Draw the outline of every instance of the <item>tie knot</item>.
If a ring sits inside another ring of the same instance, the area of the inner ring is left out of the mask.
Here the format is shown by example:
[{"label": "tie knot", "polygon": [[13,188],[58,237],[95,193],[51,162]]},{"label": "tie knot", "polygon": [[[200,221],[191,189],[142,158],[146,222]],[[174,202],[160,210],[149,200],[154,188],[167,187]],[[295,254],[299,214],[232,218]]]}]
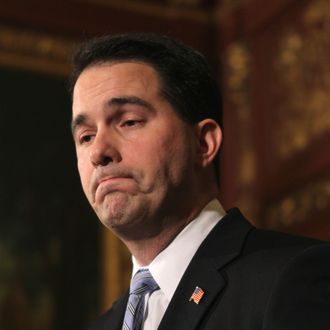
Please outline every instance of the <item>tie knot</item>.
[{"label": "tie knot", "polygon": [[131,283],[130,294],[135,294],[139,295],[142,294],[146,294],[147,292],[151,293],[159,288],[157,284],[153,278],[149,270],[147,269],[142,269],[137,272],[134,276]]}]

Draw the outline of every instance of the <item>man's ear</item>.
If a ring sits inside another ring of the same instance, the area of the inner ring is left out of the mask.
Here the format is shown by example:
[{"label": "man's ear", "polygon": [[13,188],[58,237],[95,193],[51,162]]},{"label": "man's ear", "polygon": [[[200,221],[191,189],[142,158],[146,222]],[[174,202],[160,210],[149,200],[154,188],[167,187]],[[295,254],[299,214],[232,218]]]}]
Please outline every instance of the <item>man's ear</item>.
[{"label": "man's ear", "polygon": [[215,120],[211,119],[204,119],[196,124],[197,136],[198,140],[197,161],[200,166],[205,167],[212,163],[218,152],[220,148],[222,141],[222,133],[221,129],[219,125]]}]

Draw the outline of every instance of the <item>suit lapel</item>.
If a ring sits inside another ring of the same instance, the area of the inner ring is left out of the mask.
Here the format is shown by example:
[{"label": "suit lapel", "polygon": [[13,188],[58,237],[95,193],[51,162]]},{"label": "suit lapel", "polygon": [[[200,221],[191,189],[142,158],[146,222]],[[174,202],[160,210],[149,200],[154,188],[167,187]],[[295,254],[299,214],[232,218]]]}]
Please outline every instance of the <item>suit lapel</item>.
[{"label": "suit lapel", "polygon": [[[196,328],[196,326],[207,311],[214,300],[218,295],[225,285],[225,281],[213,267],[209,265],[200,263],[194,263],[189,266],[189,270],[182,279],[175,293],[159,327],[158,330],[171,329],[178,329],[182,330],[187,329],[191,330]],[[197,305],[193,300],[189,301],[197,285],[199,287],[205,292],[199,303]],[[199,266],[203,267],[203,273],[200,269]]]},{"label": "suit lapel", "polygon": [[[158,330],[173,329],[187,330],[196,329],[209,310],[212,304],[226,285],[226,281],[220,271],[229,263],[240,255],[242,246],[249,231],[253,228],[243,217],[237,209],[232,209],[227,214],[211,232],[196,253],[188,267],[178,286],[162,320]],[[200,287],[205,293],[197,305],[193,300],[189,301],[196,286]]]}]

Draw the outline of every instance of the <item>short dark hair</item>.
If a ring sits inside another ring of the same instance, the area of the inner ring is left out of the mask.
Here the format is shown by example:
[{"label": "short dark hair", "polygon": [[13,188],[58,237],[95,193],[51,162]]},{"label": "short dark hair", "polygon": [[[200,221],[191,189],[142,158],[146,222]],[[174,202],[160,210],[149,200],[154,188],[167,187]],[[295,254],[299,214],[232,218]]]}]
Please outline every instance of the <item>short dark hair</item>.
[{"label": "short dark hair", "polygon": [[[222,128],[222,109],[220,91],[217,83],[204,56],[197,51],[180,42],[169,37],[150,33],[126,33],[128,34],[104,36],[92,39],[81,45],[81,46],[75,54],[73,60],[73,70],[70,81],[70,87],[71,95],[75,84],[80,74],[88,67],[92,65],[109,62],[132,61],[140,61],[150,65],[154,68],[158,75],[160,82],[160,91],[167,101],[171,104],[178,115],[187,123],[194,124],[204,119],[209,118],[214,119]],[[217,159],[215,168],[217,172],[219,165]]]}]

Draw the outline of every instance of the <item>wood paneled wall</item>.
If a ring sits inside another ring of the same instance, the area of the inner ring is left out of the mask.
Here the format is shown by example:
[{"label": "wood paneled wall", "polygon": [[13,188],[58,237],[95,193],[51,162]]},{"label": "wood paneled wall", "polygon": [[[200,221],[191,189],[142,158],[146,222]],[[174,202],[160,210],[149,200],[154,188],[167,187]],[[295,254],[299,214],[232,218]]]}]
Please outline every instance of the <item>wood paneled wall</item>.
[{"label": "wood paneled wall", "polygon": [[[220,54],[223,63],[225,99],[229,138],[235,136],[235,152],[233,156],[231,141],[227,141],[228,157],[224,157],[224,163],[228,176],[225,180],[224,195],[230,203],[237,202],[250,214],[259,226],[312,236],[329,240],[330,236],[330,113],[329,109],[330,97],[330,63],[328,55],[330,50],[330,42],[328,37],[330,29],[330,4],[327,0],[305,1],[284,0],[263,2],[256,0],[243,2],[225,14],[220,15],[220,37],[222,45]],[[233,157],[236,163],[235,173],[230,173],[230,164]],[[231,195],[226,195],[226,190],[231,191]]]}]

